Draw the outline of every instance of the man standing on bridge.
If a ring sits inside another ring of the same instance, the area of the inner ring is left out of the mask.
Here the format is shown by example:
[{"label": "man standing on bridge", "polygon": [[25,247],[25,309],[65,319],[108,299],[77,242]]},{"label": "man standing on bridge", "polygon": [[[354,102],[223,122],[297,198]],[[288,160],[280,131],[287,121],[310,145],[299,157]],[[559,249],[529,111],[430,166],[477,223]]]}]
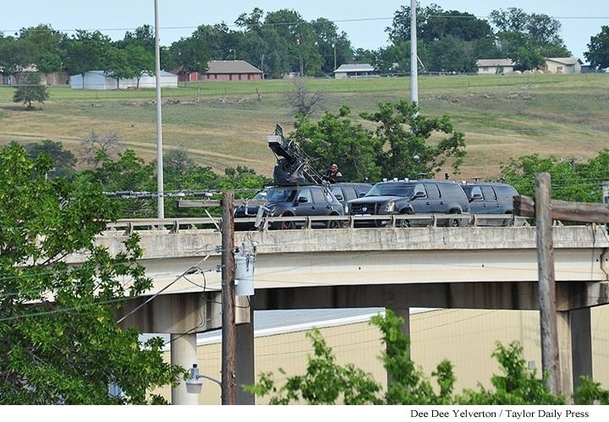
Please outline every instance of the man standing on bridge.
[{"label": "man standing on bridge", "polygon": [[327,171],[325,177],[324,175],[324,179],[331,183],[337,183],[345,181],[342,174],[339,170],[337,164],[333,163]]}]

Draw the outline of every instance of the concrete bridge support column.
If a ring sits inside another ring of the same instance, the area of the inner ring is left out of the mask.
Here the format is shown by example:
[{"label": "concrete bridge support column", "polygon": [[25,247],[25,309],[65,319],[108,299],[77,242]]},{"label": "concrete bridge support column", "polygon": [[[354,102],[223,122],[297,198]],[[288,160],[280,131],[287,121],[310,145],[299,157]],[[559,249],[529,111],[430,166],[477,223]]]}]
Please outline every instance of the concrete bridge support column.
[{"label": "concrete bridge support column", "polygon": [[573,370],[572,374],[573,380],[573,391],[580,385],[579,376],[593,376],[592,340],[591,315],[591,307],[569,311],[570,316],[571,330],[571,343],[573,362]]},{"label": "concrete bridge support column", "polygon": [[565,396],[569,405],[571,402],[571,397],[575,390],[580,384],[579,378],[583,375],[592,377],[593,373],[592,360],[591,313],[589,307],[570,311],[557,312],[557,324],[559,340],[559,348],[562,388],[562,392]]},{"label": "concrete bridge support column", "polygon": [[255,396],[243,390],[242,384],[255,384],[255,360],[254,337],[254,312],[250,306],[250,323],[238,324],[236,328],[236,379],[237,383],[236,402],[239,405],[255,405]]},{"label": "concrete bridge support column", "polygon": [[572,344],[572,337],[571,339],[572,330],[570,318],[570,312],[566,311],[559,311],[556,313],[557,323],[558,347],[561,388],[561,392],[565,397],[568,404],[570,403],[573,390],[573,371],[572,367],[573,363]]},{"label": "concrete bridge support column", "polygon": [[[406,336],[410,337],[410,321],[409,314],[410,316],[409,308],[403,308],[391,307],[390,309],[398,316],[404,320],[402,327],[402,331]],[[387,374],[387,386],[392,379],[389,374]],[[408,350],[410,356],[410,349],[409,351]]]},{"label": "concrete bridge support column", "polygon": [[[171,334],[170,338],[171,340],[170,355],[172,364],[179,365],[185,368],[191,368],[193,364],[198,363],[197,357],[196,334]],[[200,391],[188,391],[186,383],[182,380],[178,386],[171,388],[172,405],[199,405],[199,395]]]}]

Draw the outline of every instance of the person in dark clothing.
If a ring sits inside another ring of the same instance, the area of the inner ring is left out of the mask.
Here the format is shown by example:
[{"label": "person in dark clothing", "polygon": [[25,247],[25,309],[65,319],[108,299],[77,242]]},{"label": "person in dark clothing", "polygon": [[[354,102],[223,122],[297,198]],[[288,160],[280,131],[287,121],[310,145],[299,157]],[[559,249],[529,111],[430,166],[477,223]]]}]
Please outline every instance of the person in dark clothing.
[{"label": "person in dark clothing", "polygon": [[327,171],[325,177],[324,175],[324,179],[331,183],[334,183],[343,182],[344,180],[342,173],[339,170],[337,164],[333,163]]}]

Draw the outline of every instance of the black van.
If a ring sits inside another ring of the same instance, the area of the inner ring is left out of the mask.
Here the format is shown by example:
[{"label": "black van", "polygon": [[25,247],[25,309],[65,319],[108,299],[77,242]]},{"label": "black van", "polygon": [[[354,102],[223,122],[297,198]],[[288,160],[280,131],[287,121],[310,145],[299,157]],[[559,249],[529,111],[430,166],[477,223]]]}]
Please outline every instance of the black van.
[{"label": "black van", "polygon": [[[476,182],[472,183],[464,182],[459,184],[467,196],[470,206],[471,213],[475,215],[480,214],[513,214],[514,208],[514,197],[519,196],[519,194],[515,188],[509,184],[494,182]],[[485,220],[484,225],[502,226],[509,224],[509,219],[489,219]]]},{"label": "black van", "polygon": [[[357,216],[374,215],[450,214],[470,213],[469,202],[464,191],[455,181],[445,180],[422,179],[424,180],[404,180],[384,181],[376,184],[361,198],[348,201],[345,205],[345,214]],[[403,227],[416,226],[425,226],[430,224],[430,220],[416,219],[399,219],[396,224]],[[450,219],[446,218],[440,218],[437,224],[455,226],[466,225],[466,220],[459,218]],[[377,225],[383,225],[387,222],[376,220]]]}]

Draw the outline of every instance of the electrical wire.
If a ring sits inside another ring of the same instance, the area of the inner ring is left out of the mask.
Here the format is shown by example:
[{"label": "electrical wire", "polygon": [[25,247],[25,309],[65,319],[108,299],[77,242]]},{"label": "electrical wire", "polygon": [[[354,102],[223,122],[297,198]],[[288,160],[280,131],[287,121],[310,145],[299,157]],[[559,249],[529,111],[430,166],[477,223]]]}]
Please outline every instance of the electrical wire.
[{"label": "electrical wire", "polygon": [[143,307],[149,303],[174,284],[182,278],[193,268],[197,268],[200,264],[204,262],[208,259],[210,255],[207,256],[200,260],[195,266],[188,269],[178,276],[171,282],[153,295],[144,302],[136,307],[116,322],[120,323]]}]

